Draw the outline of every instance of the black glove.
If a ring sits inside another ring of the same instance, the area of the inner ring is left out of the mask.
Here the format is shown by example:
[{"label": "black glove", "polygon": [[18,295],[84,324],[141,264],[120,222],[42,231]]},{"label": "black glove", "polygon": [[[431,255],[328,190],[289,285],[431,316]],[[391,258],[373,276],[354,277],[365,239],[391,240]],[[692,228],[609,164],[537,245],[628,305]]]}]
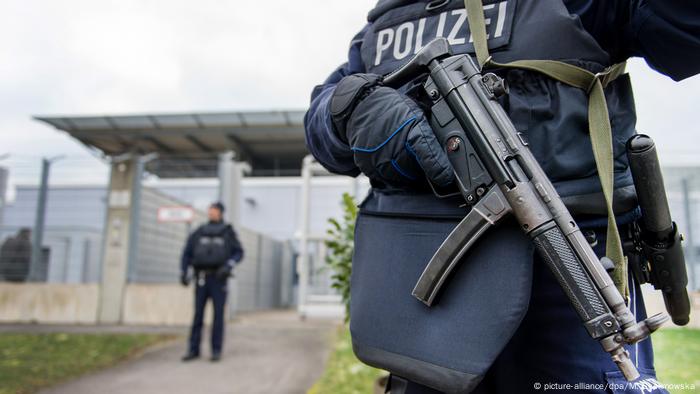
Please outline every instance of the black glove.
[{"label": "black glove", "polygon": [[182,272],[180,278],[180,282],[183,286],[187,287],[188,286],[190,282],[190,279],[187,273]]},{"label": "black glove", "polygon": [[227,264],[225,264],[220,267],[217,270],[215,274],[216,278],[221,280],[226,279],[231,275],[231,271],[232,271],[231,267]]},{"label": "black glove", "polygon": [[426,176],[433,184],[441,187],[449,185],[454,179],[452,168],[446,155],[433,133],[424,113],[412,99],[394,89],[382,85],[380,76],[372,74],[355,74],[344,77],[338,84],[331,99],[330,111],[334,126],[339,138],[349,144],[354,153],[354,161],[358,168],[373,181],[374,185],[380,184],[398,187],[410,187],[425,184]]}]

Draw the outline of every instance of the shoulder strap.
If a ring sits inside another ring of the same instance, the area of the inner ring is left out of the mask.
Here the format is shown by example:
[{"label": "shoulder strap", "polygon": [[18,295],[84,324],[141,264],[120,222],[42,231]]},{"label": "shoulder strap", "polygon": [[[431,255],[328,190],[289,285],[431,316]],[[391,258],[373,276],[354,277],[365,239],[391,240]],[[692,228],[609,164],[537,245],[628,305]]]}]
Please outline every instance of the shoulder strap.
[{"label": "shoulder strap", "polygon": [[493,61],[489,54],[482,0],[464,0],[469,25],[473,40],[477,61],[482,68],[493,67],[523,69],[538,72],[558,81],[585,91],[589,97],[588,110],[589,132],[596,164],[607,209],[608,219],[606,249],[606,256],[616,264],[612,277],[621,293],[628,296],[626,259],[622,250],[622,245],[613,210],[614,170],[614,158],[612,142],[612,134],[606,100],[603,88],[624,72],[626,63],[622,62],[608,67],[602,72],[595,74],[585,69],[563,62],[551,60],[520,60],[507,63],[498,63]]}]

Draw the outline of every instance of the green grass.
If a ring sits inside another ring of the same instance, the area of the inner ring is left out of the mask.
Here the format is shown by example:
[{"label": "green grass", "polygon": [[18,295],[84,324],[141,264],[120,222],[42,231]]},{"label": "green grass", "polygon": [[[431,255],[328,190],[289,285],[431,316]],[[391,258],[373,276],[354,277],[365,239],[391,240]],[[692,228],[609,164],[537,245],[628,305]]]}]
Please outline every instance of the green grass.
[{"label": "green grass", "polygon": [[[686,394],[693,392],[700,392],[700,330],[694,329],[665,329],[654,334],[655,364],[659,381],[665,384],[695,384],[696,391],[687,389],[681,390],[675,390],[671,387],[669,392]],[[385,372],[366,366],[356,359],[352,351],[349,331],[344,327],[338,331],[334,350],[323,375],[307,394],[362,394],[373,393],[374,381]]]},{"label": "green grass", "polygon": [[47,334],[16,334],[0,334],[0,394],[18,394],[31,393],[43,388],[113,364],[152,344],[170,338],[163,335],[131,334],[67,334],[63,333]]},{"label": "green grass", "polygon": [[385,374],[383,371],[372,368],[360,362],[354,355],[352,349],[349,330],[345,327],[339,329],[334,346],[334,350],[329,360],[323,375],[309,391],[307,394],[372,394],[374,382],[379,376]]},{"label": "green grass", "polygon": [[683,393],[700,392],[700,330],[694,329],[666,329],[653,334],[653,338],[655,359],[655,365],[659,381],[665,384],[695,384],[696,391],[686,389],[684,390],[674,390],[672,386],[668,390],[673,393]]}]

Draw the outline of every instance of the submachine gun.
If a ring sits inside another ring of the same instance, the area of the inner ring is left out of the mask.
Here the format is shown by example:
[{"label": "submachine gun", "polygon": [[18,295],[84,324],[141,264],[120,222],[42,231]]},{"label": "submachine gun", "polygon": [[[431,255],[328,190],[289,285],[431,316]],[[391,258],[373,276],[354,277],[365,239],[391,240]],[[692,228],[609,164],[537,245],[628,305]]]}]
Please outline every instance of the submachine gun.
[{"label": "submachine gun", "polygon": [[427,45],[402,67],[384,78],[384,85],[399,87],[427,73],[427,79],[423,86],[431,103],[431,126],[451,162],[460,192],[471,209],[445,240],[429,262],[413,290],[413,295],[428,306],[432,304],[446,279],[462,257],[483,233],[512,213],[522,229],[532,240],[541,256],[554,275],[581,319],[591,337],[598,341],[616,364],[627,380],[635,380],[639,374],[623,345],[636,343],[644,339],[668,320],[668,316],[661,313],[638,323],[600,261],[594,252],[543,170],[532,154],[524,137],[515,128],[496,98],[507,93],[505,81],[493,73],[482,75],[469,55],[452,55],[447,40],[438,38]]}]

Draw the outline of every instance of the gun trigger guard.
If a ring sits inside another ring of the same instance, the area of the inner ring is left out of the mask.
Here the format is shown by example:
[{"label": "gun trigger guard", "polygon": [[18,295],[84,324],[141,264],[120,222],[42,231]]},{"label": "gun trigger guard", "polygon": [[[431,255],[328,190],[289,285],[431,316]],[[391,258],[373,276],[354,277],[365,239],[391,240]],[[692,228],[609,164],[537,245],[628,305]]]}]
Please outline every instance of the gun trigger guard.
[{"label": "gun trigger guard", "polygon": [[461,196],[461,194],[459,191],[451,193],[445,194],[440,194],[435,187],[430,179],[426,176],[425,177],[427,182],[433,193],[436,198],[442,199],[449,198],[457,196]]}]

